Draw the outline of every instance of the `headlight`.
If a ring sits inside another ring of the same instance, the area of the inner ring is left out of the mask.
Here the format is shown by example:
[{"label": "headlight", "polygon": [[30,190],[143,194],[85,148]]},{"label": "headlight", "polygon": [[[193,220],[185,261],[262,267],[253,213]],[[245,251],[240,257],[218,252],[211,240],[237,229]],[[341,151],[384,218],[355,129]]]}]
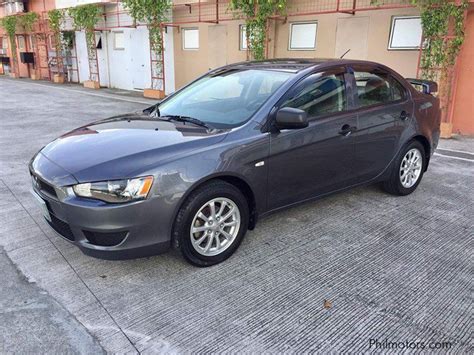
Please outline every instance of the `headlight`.
[{"label": "headlight", "polygon": [[73,190],[76,195],[82,197],[100,200],[110,203],[120,203],[143,199],[146,198],[151,188],[153,181],[153,177],[151,176],[122,180],[118,180],[98,182],[77,184],[73,186]]}]

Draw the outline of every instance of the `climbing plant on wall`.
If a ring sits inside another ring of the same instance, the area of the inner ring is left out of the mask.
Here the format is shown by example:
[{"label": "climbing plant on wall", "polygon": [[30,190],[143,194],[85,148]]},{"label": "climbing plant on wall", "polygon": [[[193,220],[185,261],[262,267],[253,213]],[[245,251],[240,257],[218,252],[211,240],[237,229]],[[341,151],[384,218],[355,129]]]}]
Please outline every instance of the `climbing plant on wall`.
[{"label": "climbing plant on wall", "polygon": [[249,49],[254,59],[259,60],[265,59],[266,35],[268,27],[268,21],[271,16],[278,15],[285,15],[287,7],[287,0],[230,0],[230,9],[236,12],[237,16],[243,15],[245,19],[245,24],[248,46]]},{"label": "climbing plant on wall", "polygon": [[53,33],[55,37],[56,43],[60,43],[61,47],[61,50],[65,50],[73,48],[75,35],[74,31],[61,31],[65,15],[63,10],[53,9],[48,12],[48,16],[49,26]]},{"label": "climbing plant on wall", "polygon": [[[430,80],[437,80],[440,84],[439,97],[441,102],[442,116],[443,121],[448,121],[447,109],[449,105],[449,100],[452,88],[453,68],[462,45],[464,41],[465,16],[464,15],[468,5],[468,0],[455,1],[453,0],[411,0],[411,3],[420,9],[424,41],[423,46],[420,65],[422,78]],[[378,6],[384,5],[384,0],[371,0],[372,4]]]},{"label": "climbing plant on wall", "polygon": [[95,5],[89,4],[68,9],[68,15],[72,18],[74,26],[76,30],[84,30],[85,32],[89,64],[89,76],[90,80],[98,81],[98,78],[93,77],[93,72],[99,68],[94,68],[97,56],[95,38],[95,27],[99,20],[102,12],[101,8]]},{"label": "climbing plant on wall", "polygon": [[[420,9],[423,32],[425,40],[422,56],[421,65],[423,78],[434,79],[438,70],[444,71],[453,65],[464,41],[464,12],[468,5],[467,0],[463,0],[460,4],[443,0],[412,0],[413,4],[418,5]],[[453,37],[446,38],[448,35]]]},{"label": "climbing plant on wall", "polygon": [[[425,40],[421,59],[422,77],[429,79],[435,79],[437,73],[442,72],[453,65],[464,41],[464,13],[468,5],[468,0],[462,0],[461,2],[445,0],[411,0],[412,4],[418,7],[420,11],[423,33]],[[385,0],[371,0],[371,5],[377,6],[381,6],[385,5]],[[450,35],[450,39],[445,37]]]},{"label": "climbing plant on wall", "polygon": [[38,20],[39,17],[37,13],[33,12],[29,12],[17,17],[18,18],[18,25],[22,27],[23,27],[24,31],[27,32],[32,32],[34,28],[34,26]]},{"label": "climbing plant on wall", "polygon": [[48,12],[48,17],[49,27],[54,33],[58,33],[61,31],[61,27],[64,17],[64,11],[58,9],[54,9],[49,11]]},{"label": "climbing plant on wall", "polygon": [[12,58],[12,67],[15,72],[17,72],[17,67],[18,63],[17,52],[16,38],[15,38],[17,22],[17,16],[7,16],[0,19],[0,23],[1,27],[3,27],[6,32],[10,42],[10,46]]},{"label": "climbing plant on wall", "polygon": [[61,28],[64,18],[64,10],[54,9],[49,11],[48,12],[48,17],[49,27],[53,33],[55,52],[56,50],[56,62],[58,70],[58,74],[63,72],[63,56],[62,58],[63,48],[61,34]]},{"label": "climbing plant on wall", "polygon": [[[134,21],[144,22],[148,25],[150,46],[153,56],[156,60],[156,70],[158,73],[162,73],[164,69],[162,60],[163,42],[161,25],[168,20],[173,1],[167,0],[123,0],[122,2],[124,6],[129,12]],[[152,82],[152,88],[164,88],[164,83],[158,84],[160,83]]]}]

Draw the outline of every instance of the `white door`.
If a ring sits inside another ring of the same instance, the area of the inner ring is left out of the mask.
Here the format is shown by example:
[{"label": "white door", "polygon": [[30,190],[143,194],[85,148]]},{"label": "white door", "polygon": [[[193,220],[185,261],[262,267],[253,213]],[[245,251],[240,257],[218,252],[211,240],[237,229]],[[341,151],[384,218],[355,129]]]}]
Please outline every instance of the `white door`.
[{"label": "white door", "polygon": [[348,18],[339,18],[337,22],[336,47],[335,52],[335,57],[338,58],[340,57],[349,50],[351,50],[343,57],[346,59],[358,59],[363,60],[368,58],[368,41],[369,17],[350,17]]},{"label": "white door", "polygon": [[78,67],[79,73],[79,82],[83,82],[89,79],[89,68],[87,51],[87,47],[86,43],[85,34],[83,31],[76,31],[75,34]]},{"label": "white door", "polygon": [[151,86],[150,54],[148,32],[148,28],[141,26],[130,32],[130,57],[131,63],[130,67],[131,71],[132,84],[134,89],[142,90]]},{"label": "white door", "polygon": [[108,60],[107,39],[107,31],[101,32],[96,32],[96,46],[100,46],[102,48],[97,48],[97,54],[99,74],[100,84],[101,87],[110,87],[109,76]]}]

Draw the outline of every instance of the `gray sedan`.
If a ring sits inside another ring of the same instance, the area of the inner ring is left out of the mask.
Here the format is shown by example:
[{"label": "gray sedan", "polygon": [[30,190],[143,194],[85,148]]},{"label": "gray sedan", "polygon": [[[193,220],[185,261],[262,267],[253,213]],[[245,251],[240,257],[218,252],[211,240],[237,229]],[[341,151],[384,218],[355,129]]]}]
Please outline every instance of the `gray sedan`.
[{"label": "gray sedan", "polygon": [[43,210],[46,221],[59,235],[78,246],[86,254],[100,258],[115,259],[154,255],[173,247],[179,248],[185,259],[197,266],[209,266],[223,261],[235,252],[248,229],[254,229],[258,218],[296,204],[360,185],[381,182],[387,192],[397,195],[408,195],[417,188],[438,143],[440,119],[439,100],[432,94],[438,90],[434,82],[404,78],[385,66],[372,62],[344,60],[296,60],[292,59],[239,63],[213,70],[155,105],[141,112],[123,115],[95,122],[65,134],[44,147],[34,156],[29,165],[34,195]]}]

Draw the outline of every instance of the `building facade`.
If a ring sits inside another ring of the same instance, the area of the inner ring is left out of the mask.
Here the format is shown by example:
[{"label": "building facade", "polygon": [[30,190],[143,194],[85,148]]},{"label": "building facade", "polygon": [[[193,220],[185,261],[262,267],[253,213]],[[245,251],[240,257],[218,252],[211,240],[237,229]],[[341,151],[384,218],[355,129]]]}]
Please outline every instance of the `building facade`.
[{"label": "building facade", "polygon": [[[44,38],[40,38],[35,34],[38,32],[40,24],[44,26],[44,21],[42,21],[41,15],[50,10],[55,8],[55,0],[39,0],[19,1],[7,0],[0,3],[0,18],[13,15],[21,16],[28,12],[36,12],[40,18],[37,25],[30,32],[20,29],[17,32],[15,37],[18,61],[16,68],[13,67],[11,43],[4,30],[0,29],[0,56],[10,59],[1,62],[0,67],[0,72],[3,74],[13,72],[16,76],[25,78],[35,76],[42,79],[50,79],[48,65],[48,49]],[[36,60],[35,63],[25,63],[21,59],[21,53],[33,53],[37,58],[42,57],[42,60]],[[44,31],[48,32],[47,26]]]},{"label": "building facade", "polygon": [[[98,81],[101,87],[108,87],[129,90],[142,90],[152,87],[152,66],[148,29],[145,23],[135,23],[119,0],[108,0],[97,1],[89,0],[56,0],[56,9],[66,9],[87,4],[94,4],[103,8],[103,14],[96,26],[95,36],[97,57],[96,71]],[[173,29],[163,34],[164,46],[165,74],[159,84],[159,89],[163,89],[167,95],[175,90],[174,73]],[[89,81],[91,68],[88,57],[85,31],[75,31],[75,50],[77,54],[77,63],[79,75],[78,82]],[[65,29],[74,30],[71,18],[65,22]]]},{"label": "building facade", "polygon": [[[119,0],[31,0],[24,3],[25,10],[38,12],[44,21],[48,10],[54,8],[65,9],[86,4],[94,4],[101,7],[103,14],[95,29],[96,64],[91,67],[88,56],[84,30],[75,32],[70,19],[65,19],[63,31],[74,31],[74,42],[69,54],[67,77],[69,81],[84,82],[93,77],[101,86],[130,90],[142,90],[152,87],[152,82],[158,81],[158,88],[168,94],[183,86],[209,70],[224,65],[249,59],[245,22],[238,14],[229,10],[229,0],[174,0],[168,23],[162,25],[163,41],[163,58],[162,72],[157,69],[151,53],[147,25],[133,21]],[[268,21],[265,52],[267,58],[329,58],[340,57],[371,60],[385,64],[406,77],[416,77],[419,73],[420,47],[422,36],[420,12],[409,0],[384,0],[382,6],[374,5],[371,0],[289,0],[286,17],[275,16]],[[470,0],[470,6],[466,14],[466,38],[456,66],[456,80],[454,80],[448,119],[454,133],[474,135],[473,99],[474,75],[471,60],[474,56],[474,0]],[[37,36],[19,33],[16,37],[19,55],[23,50],[35,52],[36,61],[34,71],[30,64],[19,63],[18,74],[21,78],[31,76],[32,70],[43,79],[54,77],[54,45],[36,40]],[[8,52],[6,35],[0,32],[0,45]],[[6,15],[4,2],[0,7],[0,17]],[[36,31],[47,31],[47,20],[43,27]]]},{"label": "building facade", "polygon": [[[340,57],[346,52],[345,58],[367,59],[383,63],[393,68],[406,77],[415,77],[417,73],[419,46],[421,42],[421,23],[418,10],[412,6],[383,10],[361,11],[354,14],[344,13],[308,14],[302,12],[286,18],[272,20],[269,25],[266,51],[268,58],[329,58]],[[245,43],[245,30],[244,21],[226,17],[225,8],[220,8],[220,18],[224,18],[219,24],[205,23],[184,23],[179,25],[179,31],[175,32],[174,41],[176,86],[180,87],[194,78],[212,68],[248,59]],[[174,12],[175,23],[186,22],[189,18],[189,10],[185,8],[177,8]],[[297,0],[292,3],[297,10],[309,2],[305,0]],[[194,42],[190,45],[185,41],[190,41],[188,32],[193,32]],[[401,36],[405,36],[406,43],[397,44]],[[396,37],[391,36],[395,31]]]},{"label": "building facade", "polygon": [[457,79],[454,85],[453,91],[453,101],[452,110],[450,114],[453,132],[461,134],[465,134],[474,135],[474,0],[467,14],[466,22],[465,37],[464,43],[458,58],[458,70]]}]

